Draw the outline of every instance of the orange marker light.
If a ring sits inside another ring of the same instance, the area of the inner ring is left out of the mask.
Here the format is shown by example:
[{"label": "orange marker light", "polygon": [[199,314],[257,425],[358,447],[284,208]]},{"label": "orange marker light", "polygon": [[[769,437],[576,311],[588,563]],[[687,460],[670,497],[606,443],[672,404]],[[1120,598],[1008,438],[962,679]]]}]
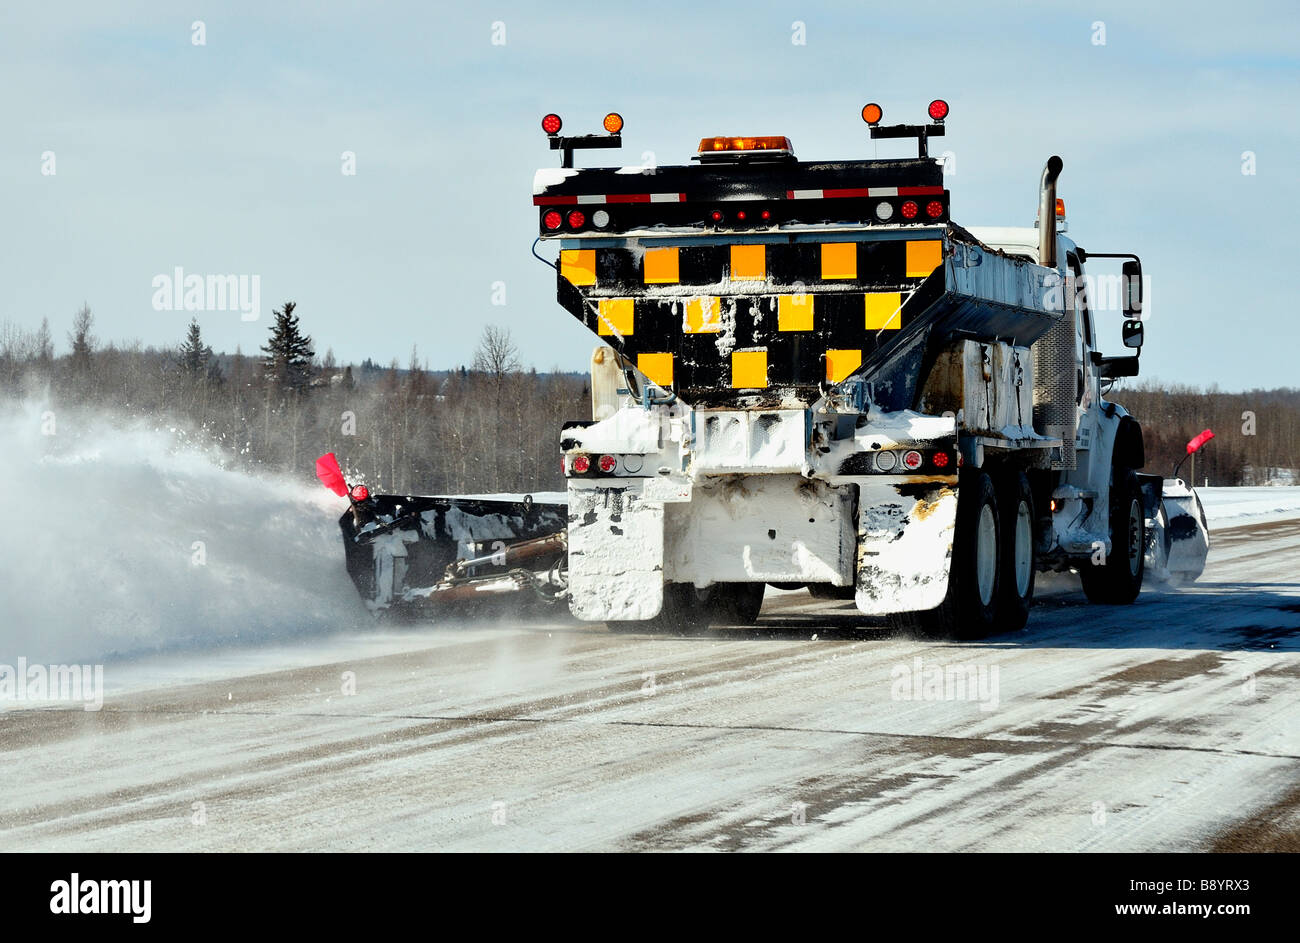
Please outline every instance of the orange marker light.
[{"label": "orange marker light", "polygon": [[1064,218],[1066,214],[1064,202],[1062,198],[1056,198],[1055,203],[1055,215],[1059,218]]},{"label": "orange marker light", "polygon": [[868,103],[863,108],[861,113],[864,121],[869,125],[874,125],[880,122],[883,116],[882,107],[875,103]]},{"label": "orange marker light", "polygon": [[603,120],[603,126],[608,133],[613,134],[617,134],[623,129],[624,122],[621,116],[617,113],[608,113]]}]

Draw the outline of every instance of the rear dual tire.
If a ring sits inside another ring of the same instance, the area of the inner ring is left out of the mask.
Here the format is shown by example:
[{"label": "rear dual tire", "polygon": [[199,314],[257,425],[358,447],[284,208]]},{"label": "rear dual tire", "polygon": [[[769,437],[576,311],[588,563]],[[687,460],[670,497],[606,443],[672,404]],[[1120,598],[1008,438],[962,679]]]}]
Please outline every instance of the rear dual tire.
[{"label": "rear dual tire", "polygon": [[981,468],[963,471],[958,488],[958,505],[947,592],[940,606],[932,610],[899,614],[890,620],[899,628],[931,637],[975,640],[997,632],[1023,629],[1032,603],[1036,568],[1033,499],[1027,476],[1018,469],[1004,471],[996,479]]}]

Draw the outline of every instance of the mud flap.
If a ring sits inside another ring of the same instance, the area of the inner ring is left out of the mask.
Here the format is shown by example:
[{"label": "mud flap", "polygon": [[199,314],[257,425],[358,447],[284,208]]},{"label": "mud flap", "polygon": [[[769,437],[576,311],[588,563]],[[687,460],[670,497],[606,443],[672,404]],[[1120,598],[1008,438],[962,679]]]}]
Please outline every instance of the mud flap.
[{"label": "mud flap", "polygon": [[957,477],[880,477],[859,483],[857,579],[855,600],[858,609],[865,614],[876,615],[935,609],[942,603],[947,592],[957,511]]},{"label": "mud flap", "polygon": [[641,480],[629,479],[616,485],[570,482],[568,539],[570,608],[574,616],[585,621],[618,621],[651,619],[659,613],[663,605],[664,504],[643,499]]}]

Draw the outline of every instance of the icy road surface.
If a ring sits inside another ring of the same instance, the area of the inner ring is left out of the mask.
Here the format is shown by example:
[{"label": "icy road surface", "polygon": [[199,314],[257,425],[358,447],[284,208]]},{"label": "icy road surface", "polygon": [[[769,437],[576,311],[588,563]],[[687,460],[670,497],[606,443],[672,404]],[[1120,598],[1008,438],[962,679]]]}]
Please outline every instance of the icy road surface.
[{"label": "icy road surface", "polygon": [[[1091,607],[1064,577],[1051,581],[1025,632],[961,646],[895,636],[855,615],[849,603],[818,604],[803,593],[771,594],[758,631],[720,630],[698,639],[619,635],[562,620],[531,626],[382,630],[213,653],[187,652],[107,666],[109,694],[100,713],[62,707],[0,712],[0,840],[10,850],[763,850],[1300,850],[1300,520],[1218,524],[1209,569],[1195,587],[1174,593],[1145,592],[1133,608]],[[974,669],[965,692],[924,683],[934,667]],[[348,672],[355,676],[355,695],[342,694]]]}]

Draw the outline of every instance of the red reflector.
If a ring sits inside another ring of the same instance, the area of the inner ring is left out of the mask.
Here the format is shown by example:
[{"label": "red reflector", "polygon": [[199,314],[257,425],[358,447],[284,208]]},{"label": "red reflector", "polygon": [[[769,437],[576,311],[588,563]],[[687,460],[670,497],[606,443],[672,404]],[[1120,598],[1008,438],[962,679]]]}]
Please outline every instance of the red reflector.
[{"label": "red reflector", "polygon": [[559,116],[552,113],[545,116],[542,120],[542,127],[545,133],[550,134],[554,134],[558,133],[562,126],[562,122]]},{"label": "red reflector", "polygon": [[903,455],[902,463],[904,467],[910,470],[916,470],[923,464],[923,458],[920,452],[915,450],[910,450]]},{"label": "red reflector", "polygon": [[572,472],[582,474],[588,472],[590,468],[590,459],[584,455],[577,455],[572,462]]},{"label": "red reflector", "polygon": [[367,487],[358,483],[358,485],[353,486],[350,493],[352,500],[359,502],[368,501],[369,493]]},{"label": "red reflector", "polygon": [[723,218],[722,212],[718,210],[715,210],[710,213],[710,219],[714,222],[720,222]]},{"label": "red reflector", "polygon": [[907,219],[914,219],[918,213],[918,205],[912,201],[906,201],[900,208],[901,215]]},{"label": "red reflector", "polygon": [[950,461],[949,455],[943,452],[939,452],[933,455],[932,460],[935,467],[939,468],[943,468],[947,467]]},{"label": "red reflector", "polygon": [[947,102],[943,100],[933,100],[928,107],[928,113],[931,118],[936,121],[940,121],[945,119],[949,112],[949,107]]},{"label": "red reflector", "polygon": [[607,473],[613,472],[616,466],[616,460],[614,456],[610,455],[602,455],[599,460],[599,467],[602,472]]},{"label": "red reflector", "polygon": [[546,229],[551,230],[558,230],[562,224],[563,220],[562,214],[556,210],[549,210],[543,216],[543,224]]},{"label": "red reflector", "polygon": [[937,201],[931,201],[927,204],[926,209],[927,215],[931,218],[937,218],[943,214],[943,206],[941,202]]}]

